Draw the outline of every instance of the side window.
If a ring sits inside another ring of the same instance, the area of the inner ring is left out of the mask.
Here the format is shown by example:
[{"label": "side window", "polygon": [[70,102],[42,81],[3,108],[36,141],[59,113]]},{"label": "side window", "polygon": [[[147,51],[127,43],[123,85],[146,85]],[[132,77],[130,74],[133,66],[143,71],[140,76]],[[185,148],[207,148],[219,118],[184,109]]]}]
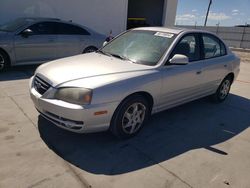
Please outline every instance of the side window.
[{"label": "side window", "polygon": [[197,38],[194,34],[190,34],[188,35],[183,37],[178,44],[177,44],[170,57],[172,58],[175,54],[180,54],[184,55],[188,57],[190,62],[200,60],[200,58],[199,43]]},{"label": "side window", "polygon": [[207,59],[221,56],[226,55],[226,50],[224,45],[220,40],[215,37],[211,35],[207,35],[207,34],[202,36],[204,47],[204,58]]},{"label": "side window", "polygon": [[90,33],[84,29],[80,27],[74,25],[61,23],[57,23],[56,26],[58,31],[57,32],[58,34],[65,35],[90,35]]},{"label": "side window", "polygon": [[52,35],[56,34],[55,28],[53,22],[39,22],[41,23],[37,23],[29,27],[29,29],[31,29],[33,33],[33,35]]}]

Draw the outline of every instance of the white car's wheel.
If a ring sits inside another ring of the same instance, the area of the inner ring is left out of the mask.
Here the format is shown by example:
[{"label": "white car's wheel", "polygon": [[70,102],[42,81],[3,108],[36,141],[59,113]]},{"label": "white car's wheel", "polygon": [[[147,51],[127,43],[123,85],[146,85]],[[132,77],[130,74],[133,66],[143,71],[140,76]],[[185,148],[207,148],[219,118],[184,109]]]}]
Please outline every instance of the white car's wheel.
[{"label": "white car's wheel", "polygon": [[6,69],[9,64],[9,61],[7,56],[5,52],[4,54],[4,52],[0,50],[0,71],[2,71]]},{"label": "white car's wheel", "polygon": [[233,77],[227,76],[222,82],[214,95],[212,95],[212,97],[213,101],[218,103],[222,102],[227,98],[228,94],[229,94],[233,79],[231,78]]},{"label": "white car's wheel", "polygon": [[112,119],[111,126],[110,130],[111,130],[113,134],[119,138],[126,138],[131,137],[137,134],[143,126],[147,119],[148,119],[150,112],[150,107],[148,102],[144,97],[137,95],[130,97],[121,103],[115,113]]},{"label": "white car's wheel", "polygon": [[84,53],[89,53],[94,52],[98,50],[97,48],[93,46],[88,46],[90,47],[85,48],[83,52]]}]

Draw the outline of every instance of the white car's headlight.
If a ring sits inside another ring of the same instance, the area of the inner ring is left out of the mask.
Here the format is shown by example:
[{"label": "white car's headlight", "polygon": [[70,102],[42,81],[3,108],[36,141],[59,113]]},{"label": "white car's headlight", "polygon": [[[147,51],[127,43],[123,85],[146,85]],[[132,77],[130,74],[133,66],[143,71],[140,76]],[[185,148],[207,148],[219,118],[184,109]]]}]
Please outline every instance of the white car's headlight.
[{"label": "white car's headlight", "polygon": [[60,100],[71,103],[76,104],[83,105],[90,104],[92,97],[92,90],[83,88],[59,88],[55,93],[54,98]]}]

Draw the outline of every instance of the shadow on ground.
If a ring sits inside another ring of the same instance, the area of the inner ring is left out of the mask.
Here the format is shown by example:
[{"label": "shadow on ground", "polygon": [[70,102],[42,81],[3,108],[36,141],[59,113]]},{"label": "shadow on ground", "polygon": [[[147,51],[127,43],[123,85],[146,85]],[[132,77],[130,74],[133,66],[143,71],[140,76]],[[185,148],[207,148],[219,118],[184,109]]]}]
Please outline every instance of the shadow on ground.
[{"label": "shadow on ground", "polygon": [[172,109],[163,112],[152,116],[148,123],[137,136],[131,139],[122,141],[114,138],[109,132],[93,134],[77,134],[62,130],[41,117],[39,117],[38,126],[41,137],[48,146],[60,156],[69,162],[82,169],[91,173],[98,174],[113,175],[125,173],[141,169],[168,160],[191,150],[199,148],[205,148],[217,155],[221,155],[226,156],[231,154],[226,151],[222,151],[218,149],[213,145],[221,143],[239,134],[250,126],[250,112],[241,108],[241,103],[250,110],[250,100],[234,95],[230,95],[227,101],[221,104],[215,104],[209,103],[207,99],[203,99]]},{"label": "shadow on ground", "polygon": [[9,81],[16,80],[27,79],[31,77],[34,73],[38,65],[27,65],[25,66],[19,66],[11,67],[6,70],[2,72],[0,72],[0,81]]}]

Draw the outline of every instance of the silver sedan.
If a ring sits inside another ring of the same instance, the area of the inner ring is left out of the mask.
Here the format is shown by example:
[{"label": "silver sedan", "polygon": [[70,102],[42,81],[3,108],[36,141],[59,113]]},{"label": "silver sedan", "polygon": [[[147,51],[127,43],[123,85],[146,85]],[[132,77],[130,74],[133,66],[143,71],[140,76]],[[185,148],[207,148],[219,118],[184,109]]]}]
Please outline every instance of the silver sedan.
[{"label": "silver sedan", "polygon": [[105,39],[105,36],[101,35],[86,27],[81,26],[68,21],[63,21],[58,19],[46,18],[20,18],[0,26],[0,71],[4,69],[8,66],[43,63],[47,61],[83,53],[95,51],[101,46]]},{"label": "silver sedan", "polygon": [[93,53],[85,54],[58,60],[41,65],[30,80],[30,93],[35,106],[42,116],[61,128],[78,133],[84,133],[111,130],[116,136],[124,138],[137,134],[150,115],[209,95],[216,102],[221,102],[225,100],[229,93],[231,85],[239,73],[240,59],[232,53],[222,40],[213,34],[203,31],[179,29],[158,28],[138,28],[125,32],[108,43],[101,49]]}]

